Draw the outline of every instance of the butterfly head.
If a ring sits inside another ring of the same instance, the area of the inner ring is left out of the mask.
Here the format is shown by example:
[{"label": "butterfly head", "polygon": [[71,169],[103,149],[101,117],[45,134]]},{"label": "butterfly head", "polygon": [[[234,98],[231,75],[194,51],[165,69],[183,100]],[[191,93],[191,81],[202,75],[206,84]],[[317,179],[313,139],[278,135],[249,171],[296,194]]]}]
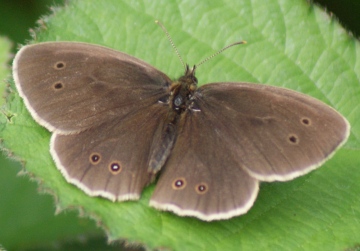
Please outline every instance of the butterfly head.
[{"label": "butterfly head", "polygon": [[184,75],[179,78],[178,80],[173,82],[170,88],[171,93],[170,98],[170,100],[171,108],[176,111],[180,113],[181,113],[186,110],[189,106],[191,102],[191,98],[197,88],[197,85],[198,81],[195,75],[196,66],[194,65],[191,69],[187,64],[186,66]]}]

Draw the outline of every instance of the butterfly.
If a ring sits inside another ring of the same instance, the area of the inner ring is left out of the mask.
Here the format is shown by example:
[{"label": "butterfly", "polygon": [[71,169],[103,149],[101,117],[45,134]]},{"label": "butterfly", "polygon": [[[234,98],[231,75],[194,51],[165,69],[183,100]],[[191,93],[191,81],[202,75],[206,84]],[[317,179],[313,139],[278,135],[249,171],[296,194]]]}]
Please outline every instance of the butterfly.
[{"label": "butterfly", "polygon": [[46,42],[22,47],[14,59],[13,74],[16,86],[33,118],[52,133],[50,151],[57,167],[68,182],[73,184],[92,196],[102,196],[113,201],[138,200],[144,187],[157,180],[149,205],[161,210],[171,211],[180,216],[193,216],[205,221],[226,219],[246,213],[252,206],[258,194],[259,182],[286,181],[307,173],[323,164],[348,138],[350,127],[346,119],[331,107],[312,97],[287,89],[260,84],[244,83],[212,83],[197,87],[196,67],[186,66],[184,74],[175,81],[146,62],[121,52],[97,45],[77,42]]}]

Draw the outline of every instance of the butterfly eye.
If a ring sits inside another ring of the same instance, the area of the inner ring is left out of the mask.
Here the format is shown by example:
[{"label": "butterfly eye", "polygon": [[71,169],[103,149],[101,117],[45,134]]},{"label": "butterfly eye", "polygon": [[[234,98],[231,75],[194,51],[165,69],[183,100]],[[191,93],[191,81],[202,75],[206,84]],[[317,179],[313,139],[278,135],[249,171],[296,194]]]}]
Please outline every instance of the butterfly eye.
[{"label": "butterfly eye", "polygon": [[176,178],[172,184],[172,188],[176,190],[179,190],[185,188],[186,184],[186,180],[183,178],[177,178],[177,180]]},{"label": "butterfly eye", "polygon": [[178,107],[183,103],[183,98],[179,95],[177,95],[174,100],[174,104],[177,108]]},{"label": "butterfly eye", "polygon": [[120,173],[122,169],[121,164],[120,166],[120,162],[116,161],[114,162],[113,162],[109,165],[109,169],[111,173],[115,175],[116,174]]},{"label": "butterfly eye", "polygon": [[98,153],[93,153],[91,154],[89,159],[91,164],[95,165],[99,163],[101,159],[101,155]]},{"label": "butterfly eye", "polygon": [[57,62],[56,62],[54,66],[54,69],[59,70],[61,70],[65,68],[66,66],[67,65],[63,62],[61,61]]},{"label": "butterfly eye", "polygon": [[205,183],[200,183],[199,185],[195,186],[195,191],[199,194],[201,195],[206,193],[208,190],[208,185]]}]

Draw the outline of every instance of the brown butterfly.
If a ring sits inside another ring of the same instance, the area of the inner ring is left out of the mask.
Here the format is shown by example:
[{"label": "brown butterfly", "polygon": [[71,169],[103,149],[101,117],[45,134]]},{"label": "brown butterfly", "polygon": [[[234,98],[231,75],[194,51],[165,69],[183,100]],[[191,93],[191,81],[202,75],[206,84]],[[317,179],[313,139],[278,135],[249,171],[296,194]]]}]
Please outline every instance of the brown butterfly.
[{"label": "brown butterfly", "polygon": [[259,189],[259,181],[286,181],[307,173],[323,164],[348,138],[350,127],[346,119],[329,106],[309,96],[282,88],[250,83],[211,83],[198,88],[195,73],[196,67],[190,68],[186,66],[185,74],[175,81],[145,62],[124,53],[96,45],[76,42],[48,42],[23,47],[16,55],[13,66],[13,73],[17,89],[34,119],[52,133],[50,150],[57,166],[68,182],[74,184],[92,196],[102,196],[114,201],[135,200],[139,198],[142,190],[159,175],[156,187],[149,204],[159,210],[169,210],[183,216],[193,216],[206,221],[225,219],[248,212],[255,200]]}]

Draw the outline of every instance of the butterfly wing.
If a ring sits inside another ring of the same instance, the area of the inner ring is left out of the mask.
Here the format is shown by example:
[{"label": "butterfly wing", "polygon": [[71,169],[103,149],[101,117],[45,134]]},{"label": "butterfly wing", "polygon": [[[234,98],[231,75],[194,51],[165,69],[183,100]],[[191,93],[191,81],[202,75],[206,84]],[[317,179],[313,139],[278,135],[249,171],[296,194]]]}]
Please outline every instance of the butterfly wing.
[{"label": "butterfly wing", "polygon": [[231,152],[223,137],[224,132],[216,130],[216,121],[210,119],[206,116],[208,112],[196,112],[188,111],[182,117],[180,123],[176,143],[168,160],[162,170],[154,192],[150,201],[150,205],[161,210],[169,210],[174,212],[179,215],[188,216],[193,216],[208,221],[229,218],[233,216],[242,214],[248,211],[255,201],[258,191],[258,181],[250,176],[239,164],[236,157],[232,156]]},{"label": "butterfly wing", "polygon": [[102,196],[114,201],[131,200],[138,199],[144,187],[152,181],[154,177],[148,170],[150,156],[155,146],[160,144],[162,128],[165,120],[161,119],[167,114],[167,106],[159,107],[157,105],[151,105],[145,110],[141,110],[132,114],[121,120],[114,120],[106,122],[98,126],[76,134],[66,135],[62,135],[54,133],[51,140],[51,152],[57,166],[63,174],[67,181],[77,186],[92,196]]},{"label": "butterfly wing", "polygon": [[159,98],[168,94],[168,87],[171,82],[167,76],[146,63],[129,55],[104,47],[90,44],[73,42],[48,42],[23,47],[16,55],[13,65],[13,73],[17,89],[24,100],[26,106],[36,121],[51,131],[63,134],[70,134],[85,130],[115,117],[119,119],[139,109],[147,107],[145,101],[157,102]]},{"label": "butterfly wing", "polygon": [[[160,148],[155,146],[161,145],[161,134],[164,122],[168,107],[158,101],[169,95],[170,79],[164,74],[142,61],[123,53],[99,46],[89,44],[69,42],[50,42],[23,47],[15,57],[13,69],[16,86],[24,100],[27,107],[36,121],[54,133],[51,140],[51,153],[58,167],[68,181],[76,185],[91,195],[100,195],[113,200],[137,199],[145,185],[153,179],[153,174],[148,173],[149,159]],[[160,161],[166,157],[155,154]],[[159,161],[155,159],[155,167]],[[170,134],[168,141],[172,139]]]},{"label": "butterfly wing", "polygon": [[225,219],[245,213],[252,205],[256,197],[258,189],[258,181],[288,180],[309,172],[323,163],[339,147],[345,142],[349,134],[349,124],[343,117],[332,108],[321,102],[308,96],[286,89],[262,85],[241,83],[222,83],[220,84],[209,84],[199,88],[195,94],[193,107],[183,115],[181,122],[184,126],[179,132],[174,148],[164,168],[150,202],[152,206],[162,210],[169,210],[181,215],[194,216],[204,220],[214,220]]},{"label": "butterfly wing", "polygon": [[262,181],[282,181],[289,180],[304,174],[318,167],[325,161],[347,140],[350,130],[350,126],[346,119],[331,107],[318,100],[306,95],[288,89],[258,84],[237,83],[208,84],[200,88],[196,94],[198,98],[196,104],[201,111],[208,112],[210,120],[219,121],[215,123],[217,131],[227,131],[226,141],[234,155],[238,157],[239,163],[254,177]]}]

